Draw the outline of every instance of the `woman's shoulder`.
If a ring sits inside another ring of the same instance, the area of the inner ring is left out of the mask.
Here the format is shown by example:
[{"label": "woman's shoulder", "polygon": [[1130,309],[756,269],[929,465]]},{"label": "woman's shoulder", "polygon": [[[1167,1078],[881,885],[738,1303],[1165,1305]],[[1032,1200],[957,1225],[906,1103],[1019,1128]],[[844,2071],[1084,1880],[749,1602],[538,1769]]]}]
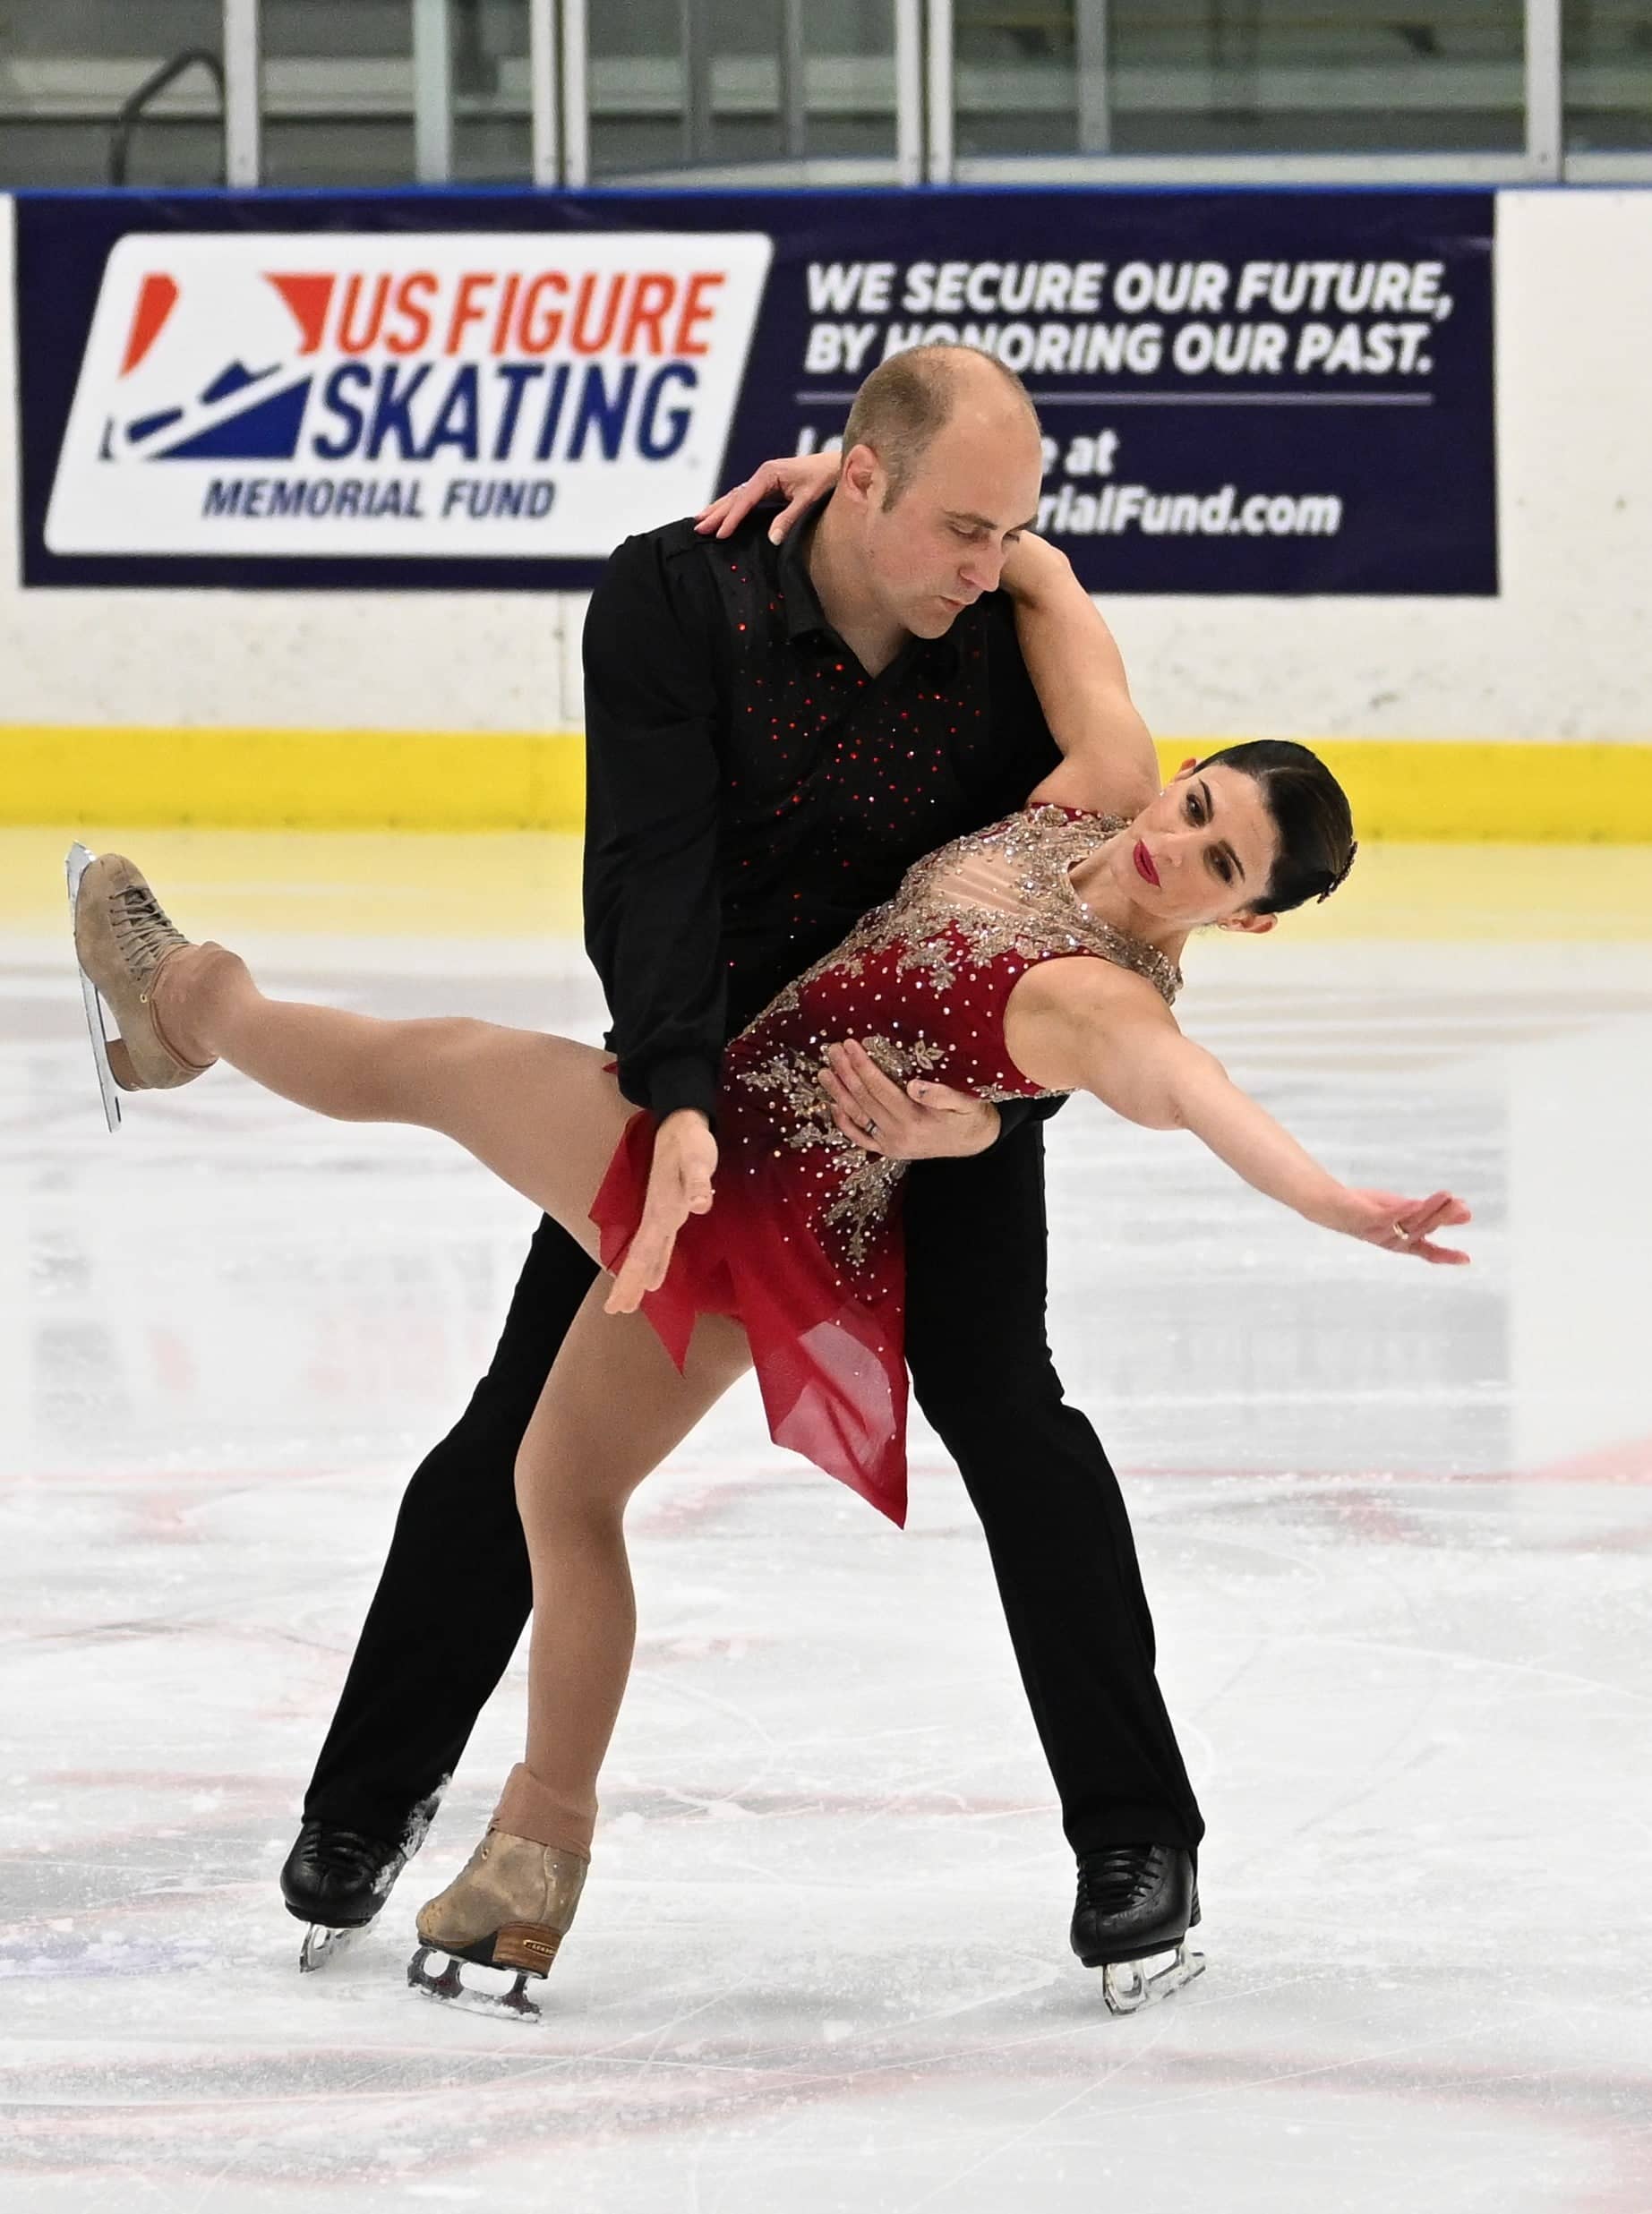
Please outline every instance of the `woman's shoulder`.
[{"label": "woman's shoulder", "polygon": [[1104,774],[1078,752],[1067,755],[1033,791],[1027,803],[1029,810],[1043,805],[1057,805],[1074,813],[1103,816],[1123,828],[1159,797],[1160,786],[1150,775],[1120,777],[1117,762],[1108,762]]},{"label": "woman's shoulder", "polygon": [[1105,958],[1059,958],[1035,963],[1017,982],[1011,996],[1006,1039],[1019,1065],[1052,1090],[1070,1090],[1083,1087],[1091,1058],[1097,1051],[1123,1050],[1150,1031],[1179,1030],[1168,1000],[1144,976]]},{"label": "woman's shoulder", "polygon": [[1051,1009],[1082,1009],[1127,1018],[1136,1013],[1175,1021],[1168,998],[1152,975],[1098,953],[1094,958],[1064,958],[1043,961],[1023,981],[1026,993]]}]

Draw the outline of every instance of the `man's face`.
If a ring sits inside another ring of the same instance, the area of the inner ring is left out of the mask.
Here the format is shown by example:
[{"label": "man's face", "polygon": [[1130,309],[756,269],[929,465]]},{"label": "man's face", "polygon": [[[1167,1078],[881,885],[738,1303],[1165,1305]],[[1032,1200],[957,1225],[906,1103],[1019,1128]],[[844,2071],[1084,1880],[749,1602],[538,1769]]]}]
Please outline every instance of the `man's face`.
[{"label": "man's face", "polygon": [[961,412],[932,440],[893,506],[883,504],[887,483],[880,466],[869,488],[863,540],[869,582],[891,615],[918,637],[942,637],[963,608],[997,586],[1006,547],[1036,519],[1043,465],[1039,432],[1023,411],[983,420],[973,409]]}]

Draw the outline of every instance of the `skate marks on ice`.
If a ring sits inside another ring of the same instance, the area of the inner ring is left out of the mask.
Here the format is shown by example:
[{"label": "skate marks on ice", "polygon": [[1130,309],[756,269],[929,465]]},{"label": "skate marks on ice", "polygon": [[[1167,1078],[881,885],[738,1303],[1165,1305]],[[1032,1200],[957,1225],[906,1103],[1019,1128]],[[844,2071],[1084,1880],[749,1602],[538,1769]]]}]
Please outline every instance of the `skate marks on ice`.
[{"label": "skate marks on ice", "polygon": [[[1053,1323],[1070,1393],[1099,1416],[1130,1487],[1169,1696],[1211,1825],[1201,1866],[1207,1973],[1168,2004],[1116,2019],[1065,1946],[1071,1879],[978,1540],[954,1482],[923,1445],[906,1540],[764,1444],[755,1408],[736,1394],[636,1510],[643,1631],[591,1887],[531,2024],[421,2004],[405,1983],[416,1904],[458,1871],[515,1750],[518,1675],[481,1727],[430,1843],[378,1926],[308,1977],[275,1877],[389,1528],[399,1475],[463,1404],[513,1279],[525,1213],[417,1135],[314,1126],[235,1079],[131,1115],[120,1148],[102,1146],[87,1084],[81,1011],[64,952],[52,848],[50,938],[10,956],[0,944],[0,2199],[9,2214],[545,2206],[604,2214],[1645,2214],[1651,1936],[1633,1910],[1581,1949],[1565,1878],[1585,1852],[1615,1900],[1645,1897],[1652,1377],[1627,1356],[1651,1249],[1633,1116],[1556,1158],[1550,1118],[1644,1096],[1646,950],[1351,947],[1305,979],[1322,995],[1294,1012],[1253,991],[1218,994],[1212,1040],[1313,1141],[1381,1180],[1459,1181],[1477,1203],[1476,1269],[1451,1286],[1275,1219],[1173,1141],[1068,1108],[1052,1127]],[[274,987],[321,979],[349,1004],[416,1013],[441,1002],[512,1021],[548,1014],[542,953],[308,945]]]},{"label": "skate marks on ice", "polygon": [[[1621,2057],[1586,2070],[1533,2068],[1542,2047],[1513,1975],[1440,2027],[1437,1983],[1276,1961],[1266,1981],[1230,1977],[1197,2013],[1169,2006],[1126,2023],[1098,2014],[1092,1990],[1016,1942],[969,1953],[949,1973],[944,1934],[876,1917],[866,1945],[831,1963],[792,1944],[774,1907],[752,1922],[732,1880],[721,1900],[704,1885],[691,1902],[647,1886],[668,1928],[664,1944],[633,1925],[645,1892],[600,1923],[601,1972],[572,1976],[536,2028],[402,2003],[394,2022],[357,1962],[322,2010],[242,1987],[236,2015],[151,2016],[146,2033],[83,2030],[72,2049],[39,2042],[28,2072],[0,2049],[0,2096],[19,2125],[3,2154],[6,2203],[28,2210],[117,2202],[214,2209],[361,2206],[376,2191],[395,2205],[442,2198],[492,2206],[634,2210],[912,2209],[1091,2208],[1106,2183],[1155,2208],[1206,2209],[1216,2173],[1224,2209],[1391,2210],[1399,2177],[1418,2206],[1471,2210],[1633,2206],[1637,2077]],[[691,1948],[670,1928],[688,1907],[698,1929]]]},{"label": "skate marks on ice", "polygon": [[[423,2005],[404,1987],[414,1907],[458,1869],[512,1748],[491,1719],[429,1844],[356,1950],[301,1979],[274,1880],[287,1835],[280,1761],[217,1796],[203,1773],[62,1772],[42,1744],[0,1827],[0,2092],[7,2115],[0,2203],[77,2212],[102,2191],[164,2207],[346,2209],[374,2192],[528,2209],[558,2193],[594,2210],[840,2209],[1093,2207],[1100,2181],[1177,2214],[1207,2213],[1213,2162],[1229,2207],[1390,2214],[1400,2179],[1417,2205],[1531,2213],[1643,2205],[1628,2193],[1647,2095],[1642,1995],[1652,1961],[1634,1923],[1578,1978],[1571,1901],[1545,1882],[1579,1825],[1629,1868],[1635,1827],[1587,1784],[1633,1741],[1646,1705],[1608,1637],[1562,1667],[1535,1651],[1531,1630],[1594,1580],[1608,1598],[1618,1540],[1652,1532],[1649,1489],[1617,1486],[1609,1515],[1507,1499],[1501,1489],[1223,1480],[1162,1485],[1141,1529],[1220,1846],[1202,1868],[1209,1972],[1168,2005],[1119,2021],[1064,1947],[1068,1876],[991,1632],[990,1594],[965,1517],[929,1500],[924,1544],[867,1549],[799,1487],[740,1503],[647,1553],[641,1603],[655,1628],[605,1801],[604,1851],[535,2026]],[[340,1487],[338,1553],[370,1562],[372,1488]],[[202,1701],[204,1767],[247,1749],[246,1719]],[[275,1663],[242,1688],[278,1742]],[[1578,1806],[1530,1807],[1533,1773],[1585,1788]],[[1513,1509],[1531,1556],[1495,1564],[1492,1542]],[[264,1489],[258,1537],[279,1543],[279,1492]],[[170,1640],[180,1685],[213,1659]],[[849,1603],[879,1634],[842,1649]],[[1529,1769],[1485,1757],[1518,1730]],[[1431,1635],[1416,1653],[1392,1633],[1397,1612]],[[806,1695],[832,1669],[830,1703]]]}]

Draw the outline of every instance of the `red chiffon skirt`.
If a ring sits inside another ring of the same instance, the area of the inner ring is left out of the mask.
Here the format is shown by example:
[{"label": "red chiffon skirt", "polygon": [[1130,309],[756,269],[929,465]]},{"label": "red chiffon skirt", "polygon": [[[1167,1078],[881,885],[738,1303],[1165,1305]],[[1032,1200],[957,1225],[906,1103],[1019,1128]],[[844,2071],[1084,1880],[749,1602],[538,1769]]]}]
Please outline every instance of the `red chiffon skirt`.
[{"label": "red chiffon skirt", "polygon": [[[749,1339],[772,1438],[849,1485],[900,1526],[905,1520],[907,1381],[903,1350],[903,1257],[897,1198],[852,1270],[823,1218],[820,1172],[797,1153],[740,1141],[740,1133],[720,1125],[721,1158],[713,1208],[683,1224],[664,1283],[645,1299],[643,1310],[680,1372],[686,1361],[696,1320],[701,1313],[728,1316],[741,1323]],[[655,1118],[641,1110],[629,1121],[591,1210],[604,1268],[617,1270],[640,1222],[652,1161]]]}]

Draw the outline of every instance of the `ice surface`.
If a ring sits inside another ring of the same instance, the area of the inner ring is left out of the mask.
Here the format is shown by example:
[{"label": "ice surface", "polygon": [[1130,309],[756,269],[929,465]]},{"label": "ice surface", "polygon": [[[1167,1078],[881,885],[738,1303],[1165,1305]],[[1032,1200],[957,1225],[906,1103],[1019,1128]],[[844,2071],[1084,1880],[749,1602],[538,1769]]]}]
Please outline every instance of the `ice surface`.
[{"label": "ice surface", "polygon": [[[1079,1102],[1053,1125],[1054,1331],[1065,1374],[1125,1470],[1173,1705],[1205,1808],[1203,1979],[1164,2005],[1120,2022],[1065,1946],[1071,1870],[968,1504],[933,1444],[920,1439],[908,1535],[766,1442],[752,1393],[739,1392],[638,1500],[639,1666],[606,1779],[595,1873],[535,2028],[453,2013],[406,1991],[412,1911],[466,1855],[518,1742],[519,1674],[485,1717],[425,1851],[358,1949],[304,1980],[274,1879],[411,1463],[452,1419],[489,1348],[530,1226],[525,1208],[432,1139],[313,1123],[222,1073],[105,1133],[61,927],[61,840],[0,836],[0,2206],[14,2210],[546,2207],[563,2214],[857,2214],[1128,2208],[1152,2214],[1646,2212],[1652,2205],[1652,1941],[1648,1915],[1652,1538],[1652,1210],[1644,1107],[1652,1074],[1652,864],[1575,916],[1554,857],[1366,856],[1363,902],[1258,945],[1198,947],[1185,1020],[1341,1172],[1407,1192],[1453,1185],[1477,1208],[1471,1271],[1429,1271],[1321,1235],[1270,1209],[1181,1140],[1130,1131]],[[386,1012],[463,1009],[594,1034],[601,1013],[569,930],[567,855],[518,842],[132,837],[186,925],[244,945],[272,984]]]}]

